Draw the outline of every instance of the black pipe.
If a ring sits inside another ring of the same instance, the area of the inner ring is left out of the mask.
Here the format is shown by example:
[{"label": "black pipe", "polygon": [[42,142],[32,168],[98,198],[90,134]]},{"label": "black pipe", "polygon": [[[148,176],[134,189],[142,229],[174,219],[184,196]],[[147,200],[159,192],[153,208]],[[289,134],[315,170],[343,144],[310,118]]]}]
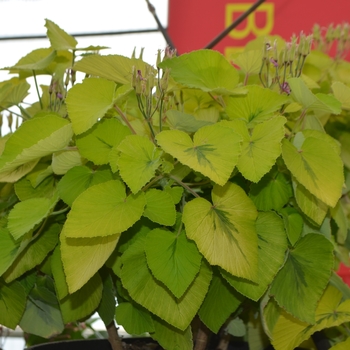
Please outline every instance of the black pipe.
[{"label": "black pipe", "polygon": [[[82,33],[70,34],[74,37],[79,37],[100,36],[105,36],[118,35],[135,34],[146,33],[159,32],[159,29],[142,29],[138,30],[128,30],[124,31],[106,32],[100,32]],[[12,36],[0,37],[0,40],[18,40],[37,39],[46,39],[47,37],[46,35],[42,34],[38,35],[20,36]]]}]

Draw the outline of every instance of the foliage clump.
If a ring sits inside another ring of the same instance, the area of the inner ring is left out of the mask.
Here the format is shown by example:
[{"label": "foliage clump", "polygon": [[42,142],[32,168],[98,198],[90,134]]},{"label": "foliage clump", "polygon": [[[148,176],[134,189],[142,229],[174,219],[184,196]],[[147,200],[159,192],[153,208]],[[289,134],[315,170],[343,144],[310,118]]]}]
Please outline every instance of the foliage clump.
[{"label": "foliage clump", "polygon": [[[234,66],[216,51],[201,50],[178,56],[168,48],[163,56],[159,51],[155,67],[146,63],[140,58],[98,54],[103,47],[79,48],[77,41],[48,19],[46,25],[51,47],[32,51],[9,70],[15,77],[0,83],[0,108],[5,113],[17,106],[23,122],[16,130],[0,139],[0,210],[0,323],[11,328],[20,325],[25,332],[45,337],[61,333],[65,324],[84,320],[97,310],[107,327],[116,320],[131,334],[148,333],[166,349],[199,349],[204,327],[214,333],[244,337],[253,349],[261,349],[270,341],[277,350],[293,349],[319,330],[332,328],[335,342],[345,340],[344,331],[350,319],[350,291],[335,273],[340,262],[349,264],[349,157],[350,64],[338,56],[334,59],[320,51],[311,50],[312,38],[302,35],[286,44],[281,38],[271,38],[269,42],[258,39],[248,44],[243,52],[232,58]],[[36,86],[39,100],[28,107],[22,103],[28,94],[28,77],[51,75],[50,86]],[[85,78],[77,84],[77,76],[85,72]]]}]

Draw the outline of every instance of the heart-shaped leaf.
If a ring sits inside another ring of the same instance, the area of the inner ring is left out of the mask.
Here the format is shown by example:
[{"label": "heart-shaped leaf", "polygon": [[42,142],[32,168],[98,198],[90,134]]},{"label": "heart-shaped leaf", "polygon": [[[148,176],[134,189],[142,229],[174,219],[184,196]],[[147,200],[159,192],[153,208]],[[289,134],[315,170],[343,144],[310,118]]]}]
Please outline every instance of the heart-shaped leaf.
[{"label": "heart-shaped leaf", "polygon": [[[47,115],[31,119],[22,124],[9,138],[5,144],[5,148],[0,159],[0,177],[1,181],[7,181],[14,182],[16,181],[34,168],[40,158],[61,150],[67,146],[70,141],[73,134],[71,124],[66,120],[54,114],[47,114]],[[23,166],[24,172],[21,171],[21,166]]]},{"label": "heart-shaped leaf", "polygon": [[207,92],[211,92],[224,95],[231,94],[237,86],[239,79],[239,75],[237,71],[227,60],[223,55],[216,51],[210,50],[200,50],[169,59],[165,60],[158,65],[161,69],[169,68],[171,69],[170,73],[175,81],[187,87],[200,89]]},{"label": "heart-shaped leaf", "polygon": [[[282,310],[280,312],[281,314],[277,321],[272,334],[273,339],[272,344],[276,350],[293,350],[304,341],[310,338],[311,335],[316,332],[328,328],[336,327],[342,324],[350,321],[350,317],[349,313],[350,303],[349,299],[342,301],[343,294],[337,289],[329,284],[318,303],[316,311],[316,322],[314,326],[296,319],[286,312]],[[348,349],[348,347],[339,347],[339,350]],[[337,349],[335,345],[332,349]]]},{"label": "heart-shaped leaf", "polygon": [[161,158],[162,153],[148,138],[136,135],[131,135],[125,137],[118,147],[120,155],[117,161],[120,174],[123,179],[131,189],[133,193],[137,193],[155,174],[155,172],[161,163],[160,156]]},{"label": "heart-shaped leaf", "polygon": [[76,48],[77,42],[75,38],[68,34],[57,25],[53,22],[47,19],[45,21],[45,25],[47,29],[47,35],[50,41],[52,47],[56,50],[73,50]]},{"label": "heart-shaped leaf", "polygon": [[290,249],[286,262],[275,278],[270,289],[270,293],[281,307],[302,321],[312,324],[316,323],[315,316],[315,312],[318,301],[322,295],[330,278],[334,262],[333,251],[333,244],[320,234],[308,234],[298,241],[293,249]]},{"label": "heart-shaped leaf", "polygon": [[26,301],[27,297],[24,289],[20,283],[17,280],[10,284],[6,284],[0,279],[0,323],[6,327],[13,329],[15,329],[19,323],[21,319],[26,306]]},{"label": "heart-shaped leaf", "polygon": [[85,285],[96,273],[103,265],[107,260],[114,250],[121,234],[110,235],[106,237],[80,238],[79,239],[66,237],[64,229],[60,235],[61,247],[61,255],[69,293],[74,293]]},{"label": "heart-shaped leaf", "polygon": [[145,193],[146,201],[146,205],[145,210],[143,215],[152,221],[161,224],[159,225],[172,226],[175,224],[176,215],[176,211],[175,207],[174,202],[170,194],[164,191],[159,190],[155,189],[150,189]]},{"label": "heart-shaped leaf", "polygon": [[310,136],[306,132],[298,133],[295,138],[294,145],[286,139],[283,140],[282,147],[282,154],[286,165],[298,182],[319,199],[330,206],[334,207],[341,195],[342,187],[344,182],[343,169],[343,164],[338,152],[333,148],[326,135],[318,131],[314,131]]},{"label": "heart-shaped leaf", "polygon": [[141,218],[145,204],[145,198],[143,193],[126,196],[124,184],[116,179],[98,184],[89,188],[76,199],[73,204],[64,226],[64,230],[66,237],[75,238],[98,237],[111,235],[125,231]]},{"label": "heart-shaped leaf", "polygon": [[112,148],[120,144],[124,137],[131,134],[130,130],[116,119],[102,119],[89,130],[83,134],[78,135],[76,139],[76,144],[82,156],[93,162],[97,165],[105,164],[109,164],[109,155]]},{"label": "heart-shaped leaf", "polygon": [[183,221],[185,225],[187,236],[195,241],[199,250],[210,263],[212,265],[218,265],[233,275],[251,280],[256,280],[258,271],[258,238],[255,229],[255,220],[257,217],[257,211],[253,203],[245,193],[238,185],[228,182],[224,187],[215,185],[212,192],[212,196],[213,204],[202,198],[197,198],[187,203],[183,212]]},{"label": "heart-shaped leaf", "polygon": [[105,167],[101,167],[96,170],[94,170],[86,166],[78,166],[69,170],[63,177],[58,184],[58,190],[61,198],[64,202],[70,206],[72,206],[72,204],[77,197],[88,188],[97,184],[113,180],[113,175],[109,168]]},{"label": "heart-shaped leaf", "polygon": [[199,311],[199,316],[202,321],[212,332],[217,333],[222,325],[228,318],[239,306],[244,301],[244,297],[235,291],[224,279],[219,273],[214,273],[208,292]]},{"label": "heart-shaped leaf", "polygon": [[74,132],[77,134],[81,134],[91,128],[99,119],[103,117],[109,109],[113,107],[116,87],[115,83],[104,79],[94,78],[87,78],[81,83],[75,85],[70,89],[66,99],[67,108]]},{"label": "heart-shaped leaf", "polygon": [[217,124],[203,127],[195,133],[192,141],[189,135],[184,132],[177,130],[169,130],[163,131],[157,135],[156,139],[160,146],[167,152],[184,164],[201,173],[220,185],[224,185],[228,180],[233,170],[237,163],[241,148],[240,142],[242,138],[231,129]]},{"label": "heart-shaped leaf", "polygon": [[256,123],[260,123],[271,118],[271,116],[281,108],[281,106],[288,102],[288,97],[279,94],[263,87],[253,85],[251,86],[246,86],[248,93],[247,95],[230,97],[226,107],[226,112],[230,120],[237,119],[244,119],[248,123],[250,127],[254,126]]},{"label": "heart-shaped leaf", "polygon": [[180,298],[185,292],[194,279],[200,268],[202,257],[193,241],[188,240],[184,232],[178,235],[167,230],[159,229],[155,229],[148,233],[145,248],[148,265],[154,277],[162,282],[174,294],[176,298]]},{"label": "heart-shaped leaf", "polygon": [[190,286],[182,297],[178,299],[162,284],[154,278],[148,267],[144,248],[146,243],[145,238],[140,237],[136,242],[129,247],[123,255],[122,260],[121,278],[123,285],[127,290],[132,299],[171,325],[181,330],[185,330],[190,324],[197,312],[207,292],[211,278],[211,270],[209,265],[203,261],[199,272]]},{"label": "heart-shaped leaf", "polygon": [[256,229],[258,237],[258,278],[255,283],[239,277],[233,276],[222,270],[221,272],[224,278],[239,292],[245,296],[255,301],[259,300],[266,291],[268,287],[283,264],[285,259],[285,255],[287,248],[287,240],[282,219],[279,216],[272,212],[267,212],[263,213],[260,213],[256,222]]},{"label": "heart-shaped leaf", "polygon": [[281,152],[281,141],[285,134],[284,125],[286,121],[285,117],[279,116],[280,117],[275,117],[255,125],[254,128],[249,128],[247,123],[244,120],[236,119],[232,121],[223,122],[225,126],[229,126],[237,133],[243,137],[241,156],[238,161],[237,167],[244,177],[253,182],[257,182],[272,168]]}]

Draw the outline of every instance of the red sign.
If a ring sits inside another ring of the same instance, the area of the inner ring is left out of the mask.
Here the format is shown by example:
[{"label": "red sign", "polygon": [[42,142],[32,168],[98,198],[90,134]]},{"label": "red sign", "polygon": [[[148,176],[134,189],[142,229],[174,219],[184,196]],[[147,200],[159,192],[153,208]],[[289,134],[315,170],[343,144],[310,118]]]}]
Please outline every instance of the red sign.
[{"label": "red sign", "polygon": [[[227,56],[244,46],[246,42],[259,36],[272,35],[279,35],[288,41],[293,34],[299,35],[302,30],[306,35],[311,34],[315,22],[322,27],[328,27],[331,23],[335,25],[350,21],[350,0],[335,0],[331,1],[325,0],[266,0],[263,4],[220,42],[214,48]],[[203,48],[244,12],[254,4],[255,0],[169,0],[169,11],[168,32],[180,54],[194,50]]]}]

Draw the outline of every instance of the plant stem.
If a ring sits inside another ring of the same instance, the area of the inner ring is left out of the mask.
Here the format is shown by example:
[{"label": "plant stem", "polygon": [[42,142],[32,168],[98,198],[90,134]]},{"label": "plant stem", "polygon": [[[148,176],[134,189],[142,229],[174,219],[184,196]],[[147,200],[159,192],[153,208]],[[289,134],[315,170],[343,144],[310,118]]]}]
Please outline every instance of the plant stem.
[{"label": "plant stem", "polygon": [[35,70],[31,71],[33,72],[33,76],[34,80],[37,93],[41,109],[43,109],[43,107],[41,97],[40,95],[38,86],[36,76]]},{"label": "plant stem", "polygon": [[175,177],[170,175],[171,180],[172,179],[184,188],[194,196],[197,198],[200,198],[200,196],[188,186],[180,180]]},{"label": "plant stem", "polygon": [[108,325],[106,325],[106,327],[108,335],[108,339],[110,343],[113,350],[123,350],[123,348],[121,340],[118,334],[118,331],[115,325],[114,321],[113,321]]},{"label": "plant stem", "polygon": [[114,105],[114,107],[123,120],[129,128],[132,133],[135,134],[136,134],[136,132],[131,125],[126,116],[120,108],[116,105]]},{"label": "plant stem", "polygon": [[209,337],[209,330],[205,327],[203,323],[201,323],[201,325],[198,330],[197,333],[194,350],[204,350],[206,349]]}]

